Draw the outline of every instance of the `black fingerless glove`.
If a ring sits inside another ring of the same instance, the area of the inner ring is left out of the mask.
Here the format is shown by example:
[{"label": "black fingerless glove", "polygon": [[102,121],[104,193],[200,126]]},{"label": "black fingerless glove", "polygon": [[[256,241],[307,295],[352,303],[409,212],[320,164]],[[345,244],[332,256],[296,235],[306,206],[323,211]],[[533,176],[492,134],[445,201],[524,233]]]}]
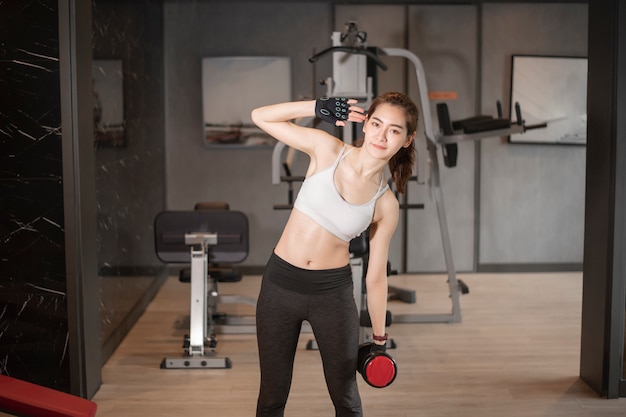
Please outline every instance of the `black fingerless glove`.
[{"label": "black fingerless glove", "polygon": [[348,99],[343,97],[323,97],[316,100],[315,113],[317,117],[326,122],[335,125],[337,121],[348,121],[349,109]]}]

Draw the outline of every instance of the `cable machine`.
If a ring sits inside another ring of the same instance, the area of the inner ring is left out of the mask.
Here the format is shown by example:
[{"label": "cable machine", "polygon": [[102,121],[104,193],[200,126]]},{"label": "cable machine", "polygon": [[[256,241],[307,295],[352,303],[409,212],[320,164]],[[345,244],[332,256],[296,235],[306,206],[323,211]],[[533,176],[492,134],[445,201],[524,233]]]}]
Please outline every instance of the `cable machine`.
[{"label": "cable machine", "polygon": [[[418,170],[420,165],[429,167],[430,186],[436,207],[448,280],[447,280],[452,307],[450,313],[430,314],[406,314],[393,316],[393,321],[400,323],[454,323],[462,321],[460,294],[469,291],[464,283],[457,279],[447,221],[440,177],[439,161],[437,151],[441,147],[444,163],[449,167],[456,166],[457,143],[522,133],[530,129],[546,127],[545,123],[532,126],[526,126],[521,116],[519,105],[515,105],[517,121],[502,117],[501,108],[498,102],[498,117],[478,116],[458,121],[451,121],[446,103],[437,103],[438,130],[433,127],[425,73],[421,60],[408,49],[368,47],[366,43],[367,32],[359,31],[355,22],[347,22],[344,32],[334,32],[331,38],[334,45],[310,57],[309,61],[313,63],[325,55],[332,54],[333,64],[333,77],[325,78],[324,83],[327,88],[327,96],[332,97],[342,96],[357,99],[361,105],[367,108],[375,95],[376,80],[374,75],[377,67],[383,70],[388,68],[379,56],[395,56],[404,58],[413,65],[418,87],[419,95],[417,100],[422,114],[426,144],[426,160],[419,161],[425,156],[418,152]],[[274,149],[272,169],[272,184],[281,184],[280,162],[284,144],[278,143]],[[355,124],[351,123],[344,127],[343,136],[345,142],[350,143],[354,141]],[[423,208],[423,205],[408,205],[405,200],[402,209]],[[390,287],[390,293],[404,291]],[[405,301],[415,303],[414,299]],[[290,193],[290,204],[293,197]]]}]

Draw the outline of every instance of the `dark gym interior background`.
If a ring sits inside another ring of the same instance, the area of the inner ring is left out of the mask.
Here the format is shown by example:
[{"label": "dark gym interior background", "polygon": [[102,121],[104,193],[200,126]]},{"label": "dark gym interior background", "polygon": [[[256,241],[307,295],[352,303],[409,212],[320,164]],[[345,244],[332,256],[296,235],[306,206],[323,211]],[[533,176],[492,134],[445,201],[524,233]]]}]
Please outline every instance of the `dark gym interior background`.
[{"label": "dark gym interior background", "polygon": [[[589,57],[587,146],[511,144],[501,137],[460,145],[458,166],[441,172],[456,269],[463,272],[584,270],[584,285],[581,375],[597,392],[607,397],[626,396],[624,361],[625,268],[624,263],[624,171],[626,135],[620,114],[624,114],[625,2],[548,2],[470,1],[390,2],[154,0],[44,0],[24,3],[14,0],[0,3],[0,195],[2,219],[0,225],[0,368],[18,378],[87,397],[93,396],[101,382],[99,370],[156,293],[169,272],[155,255],[152,228],[155,215],[163,209],[191,210],[198,201],[226,201],[250,219],[250,253],[242,269],[259,273],[289,214],[272,208],[286,200],[286,187],[271,185],[271,148],[235,149],[207,149],[202,140],[201,58],[216,56],[285,56],[291,59],[293,99],[312,98],[326,91],[317,81],[331,73],[331,60],[308,61],[312,54],[331,45],[330,34],[352,19],[368,34],[368,46],[408,48],[422,60],[431,91],[456,91],[459,98],[449,105],[455,118],[494,113],[497,99],[509,114],[512,54]],[[425,209],[409,213],[401,227],[407,231],[406,254],[398,233],[389,256],[393,266],[412,273],[445,271],[435,208],[426,186],[417,184],[409,191],[411,201],[425,204]],[[92,60],[119,60],[123,69],[124,142],[120,147],[93,142]],[[379,90],[401,89],[417,94],[410,69],[403,61],[387,58],[390,70],[380,74]]]}]

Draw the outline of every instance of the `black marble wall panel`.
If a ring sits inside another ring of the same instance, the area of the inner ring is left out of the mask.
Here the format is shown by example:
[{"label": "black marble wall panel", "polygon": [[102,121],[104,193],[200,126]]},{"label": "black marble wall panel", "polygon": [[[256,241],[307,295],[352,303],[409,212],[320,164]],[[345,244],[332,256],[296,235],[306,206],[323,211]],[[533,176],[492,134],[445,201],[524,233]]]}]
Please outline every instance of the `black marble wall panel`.
[{"label": "black marble wall panel", "polygon": [[65,273],[64,225],[58,31],[57,0],[24,1],[20,0],[0,1],[0,373],[69,392],[68,325]]}]

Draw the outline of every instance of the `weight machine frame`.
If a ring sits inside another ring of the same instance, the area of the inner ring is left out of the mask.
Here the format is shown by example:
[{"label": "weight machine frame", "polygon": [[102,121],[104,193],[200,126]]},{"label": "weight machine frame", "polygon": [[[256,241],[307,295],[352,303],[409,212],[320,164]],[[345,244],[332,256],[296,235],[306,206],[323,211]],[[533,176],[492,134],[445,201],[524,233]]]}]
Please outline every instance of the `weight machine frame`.
[{"label": "weight machine frame", "polygon": [[[506,128],[492,129],[471,133],[453,130],[447,126],[441,126],[437,132],[433,126],[428,95],[428,90],[424,68],[420,59],[409,50],[400,48],[372,48],[365,45],[366,34],[357,30],[355,22],[348,22],[344,33],[334,32],[332,36],[333,46],[324,50],[310,58],[309,62],[314,62],[320,57],[329,53],[333,54],[333,78],[326,78],[327,96],[342,96],[365,99],[365,105],[369,105],[373,95],[371,77],[364,77],[363,71],[367,71],[366,60],[370,59],[379,67],[386,71],[386,65],[377,57],[381,55],[403,57],[413,65],[418,87],[420,109],[422,113],[430,173],[430,185],[437,211],[451,302],[451,312],[438,314],[405,314],[392,316],[395,323],[457,323],[462,321],[460,298],[461,288],[466,286],[457,279],[456,275],[440,177],[439,161],[437,153],[438,146],[454,146],[460,142],[479,140],[491,137],[499,137],[524,132],[529,129],[545,127],[545,124],[533,126],[525,126],[518,105],[516,105],[517,122],[508,124]],[[339,81],[350,80],[350,77],[356,78],[358,85],[352,84],[346,89],[341,86]],[[343,131],[348,139],[352,139],[352,127],[349,123]],[[273,170],[273,181],[278,177]],[[353,43],[346,45],[346,39]]]}]

